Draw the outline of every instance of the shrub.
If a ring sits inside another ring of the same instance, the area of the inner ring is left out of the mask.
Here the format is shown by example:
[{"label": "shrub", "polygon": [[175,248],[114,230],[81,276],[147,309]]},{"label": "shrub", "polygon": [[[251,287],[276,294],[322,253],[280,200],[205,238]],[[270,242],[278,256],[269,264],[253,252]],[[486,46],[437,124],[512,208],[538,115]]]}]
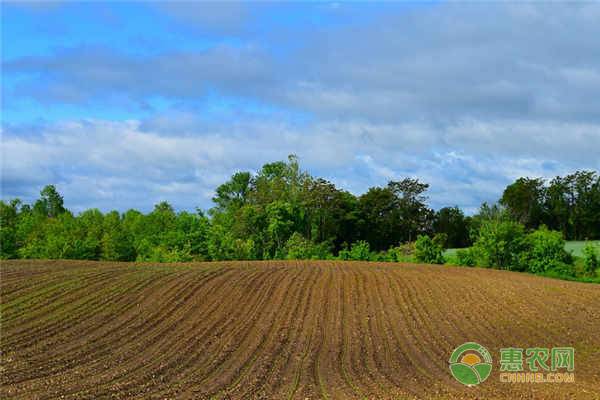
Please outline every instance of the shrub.
[{"label": "shrub", "polygon": [[456,260],[458,265],[465,266],[473,266],[477,265],[477,257],[474,248],[468,248],[466,249],[460,249],[456,251]]},{"label": "shrub", "polygon": [[391,254],[389,250],[387,251],[383,251],[375,252],[370,255],[370,261],[385,262],[394,262],[396,261],[393,253],[392,252]]},{"label": "shrub", "polygon": [[572,259],[569,253],[566,252],[564,248],[565,243],[561,233],[557,231],[548,230],[545,226],[541,226],[540,228],[527,235],[526,240],[527,247],[521,256],[522,264],[526,266],[528,271],[534,273],[546,272],[550,270],[556,271],[565,274],[572,274]]},{"label": "shrub", "polygon": [[316,244],[305,238],[299,232],[294,232],[287,241],[285,247],[286,259],[331,259],[331,254],[329,248],[328,243],[324,243]]},{"label": "shrub", "polygon": [[598,256],[594,247],[591,243],[586,243],[582,251],[583,256],[583,260],[584,272],[589,275],[593,275],[595,271],[600,277],[599,271],[600,263],[598,259]]},{"label": "shrub", "polygon": [[522,259],[522,253],[527,247],[525,234],[523,225],[513,221],[497,220],[482,221],[473,248],[476,259],[476,265],[511,270],[523,270]]},{"label": "shrub", "polygon": [[146,240],[139,248],[139,252],[135,261],[142,262],[183,262],[192,261],[193,258],[190,254],[190,246],[188,245],[181,249],[169,249],[162,245],[154,246],[150,245]]},{"label": "shrub", "polygon": [[232,232],[228,231],[224,226],[215,224],[211,227],[207,245],[209,255],[212,260],[245,260],[257,258],[254,255],[254,242],[250,239],[243,240],[234,238]]},{"label": "shrub", "polygon": [[433,238],[433,242],[438,245],[443,249],[447,249],[448,238],[448,234],[444,233],[436,233]]},{"label": "shrub", "polygon": [[428,236],[424,235],[419,235],[416,241],[415,246],[415,257],[417,261],[425,263],[438,264],[443,264],[444,262],[443,251],[442,247]]},{"label": "shrub", "polygon": [[415,246],[415,242],[408,242],[394,247],[390,247],[387,252],[385,252],[386,257],[385,261],[396,262],[414,262]]},{"label": "shrub", "polygon": [[232,249],[233,255],[233,259],[238,260],[251,260],[255,259],[255,242],[251,239],[234,239]]},{"label": "shrub", "polygon": [[312,256],[312,243],[308,240],[303,237],[300,233],[294,232],[287,241],[285,246],[286,258],[289,259],[310,259]]},{"label": "shrub", "polygon": [[342,249],[339,253],[338,258],[342,260],[348,260],[367,261],[371,259],[371,255],[369,243],[365,241],[357,241],[352,244],[350,250],[346,249]]},{"label": "shrub", "polygon": [[404,243],[396,247],[396,255],[397,261],[414,261],[416,249],[414,240],[410,242]]}]

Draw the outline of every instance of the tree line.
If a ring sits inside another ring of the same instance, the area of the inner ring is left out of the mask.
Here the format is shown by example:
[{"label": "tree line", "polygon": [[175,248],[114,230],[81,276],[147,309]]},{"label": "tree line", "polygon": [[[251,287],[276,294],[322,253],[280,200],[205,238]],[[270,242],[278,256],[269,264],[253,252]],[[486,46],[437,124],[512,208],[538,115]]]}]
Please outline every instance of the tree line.
[{"label": "tree line", "polygon": [[[476,215],[467,216],[457,207],[447,207],[434,211],[428,204],[427,192],[429,185],[416,179],[408,178],[371,188],[359,197],[338,188],[327,180],[312,176],[301,169],[295,155],[286,160],[265,164],[257,173],[237,172],[215,190],[214,207],[207,211],[176,212],[170,204],[161,201],[147,214],[134,210],[103,213],[96,209],[90,209],[75,215],[64,207],[64,200],[53,185],[46,186],[32,206],[17,199],[0,202],[0,258],[77,259],[131,261],[249,260],[258,259],[310,258],[373,259],[399,261],[415,258],[431,262],[439,261],[437,248],[469,247],[476,243],[489,221],[509,221],[527,233],[544,226],[551,231],[557,231],[563,239],[600,239],[600,176],[594,171],[581,171],[546,182],[542,179],[520,178],[506,188],[497,204],[484,204]],[[463,253],[462,258],[475,257]]]},{"label": "tree line", "polygon": [[596,239],[600,237],[600,184],[599,175],[592,171],[579,171],[563,177],[557,176],[548,183],[540,178],[519,178],[505,189],[499,203],[504,206],[512,219],[522,224],[527,229],[535,229],[543,224],[553,230],[561,231],[566,240],[575,240]]}]

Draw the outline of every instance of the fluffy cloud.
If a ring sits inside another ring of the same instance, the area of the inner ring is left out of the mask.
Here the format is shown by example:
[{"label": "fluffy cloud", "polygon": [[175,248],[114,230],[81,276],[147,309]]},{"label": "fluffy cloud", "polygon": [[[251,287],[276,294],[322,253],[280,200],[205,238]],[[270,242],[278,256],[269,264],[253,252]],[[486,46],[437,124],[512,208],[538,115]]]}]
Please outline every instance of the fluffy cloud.
[{"label": "fluffy cloud", "polygon": [[[36,104],[51,109],[69,104],[85,116],[86,110],[127,110],[131,121],[111,121],[108,117],[25,126],[3,123],[2,196],[20,196],[31,200],[41,185],[54,181],[65,193],[69,205],[77,209],[95,206],[103,209],[137,207],[148,209],[160,199],[171,201],[177,208],[209,207],[212,190],[237,169],[257,170],[263,163],[297,153],[310,173],[322,176],[355,193],[403,176],[419,177],[431,184],[431,201],[437,207],[456,204],[472,211],[483,201],[496,201],[505,184],[522,175],[549,177],[579,169],[600,169],[600,100],[600,56],[598,51],[600,4],[518,4],[506,3],[422,5],[353,19],[364,7],[342,5],[327,10],[327,17],[337,23],[298,23],[284,30],[283,23],[252,29],[247,7],[236,5],[195,10],[187,3],[159,9],[193,27],[185,44],[139,53],[85,42],[54,51],[2,61],[7,84],[2,87],[5,108],[38,117]],[[211,30],[209,42],[204,35],[199,25]],[[149,107],[159,101],[167,106]]]},{"label": "fluffy cloud", "polygon": [[[417,177],[431,184],[430,196],[433,206],[458,205],[472,211],[483,201],[496,201],[504,186],[517,177],[525,175],[551,177],[580,167],[599,168],[593,149],[599,142],[589,142],[586,132],[597,139],[598,127],[562,126],[569,132],[581,132],[561,141],[559,131],[550,131],[545,127],[491,124],[471,121],[442,130],[425,124],[375,124],[363,121],[334,122],[295,125],[263,120],[232,124],[200,125],[195,132],[188,125],[184,132],[166,135],[154,130],[151,122],[132,121],[120,122],[90,120],[40,126],[30,135],[8,129],[3,132],[2,178],[4,197],[21,196],[30,202],[43,184],[54,182],[64,192],[69,205],[77,210],[92,206],[104,209],[137,207],[149,209],[160,200],[168,200],[180,209],[209,208],[213,190],[236,170],[257,170],[265,162],[282,159],[296,152],[305,168],[315,175],[326,177],[342,187],[355,193],[361,193],[371,186],[408,176]],[[503,142],[490,142],[500,132],[524,132],[521,148],[513,145],[519,136],[507,136]],[[548,162],[548,154],[557,154],[557,146],[568,146],[574,151],[563,151],[561,157]],[[503,143],[510,151],[509,157],[503,149]]]}]

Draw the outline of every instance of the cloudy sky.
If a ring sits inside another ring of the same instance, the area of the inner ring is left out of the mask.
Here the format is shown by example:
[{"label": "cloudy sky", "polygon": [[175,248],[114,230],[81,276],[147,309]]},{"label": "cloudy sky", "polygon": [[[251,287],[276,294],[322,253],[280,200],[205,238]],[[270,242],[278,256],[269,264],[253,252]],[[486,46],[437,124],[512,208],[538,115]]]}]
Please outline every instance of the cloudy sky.
[{"label": "cloudy sky", "polygon": [[430,203],[435,208],[455,204],[472,213],[483,201],[496,201],[505,185],[521,176],[551,177],[581,169],[600,170],[600,3],[563,4],[465,3],[313,3],[299,4],[186,2],[182,3],[8,3],[2,2],[2,197],[32,201],[46,183],[55,183],[69,208],[78,211],[86,208],[150,210],[157,201],[168,200],[179,210],[210,207],[214,188],[237,170],[257,170],[263,164],[296,153],[306,170],[356,194],[394,178],[417,177],[430,184]]}]

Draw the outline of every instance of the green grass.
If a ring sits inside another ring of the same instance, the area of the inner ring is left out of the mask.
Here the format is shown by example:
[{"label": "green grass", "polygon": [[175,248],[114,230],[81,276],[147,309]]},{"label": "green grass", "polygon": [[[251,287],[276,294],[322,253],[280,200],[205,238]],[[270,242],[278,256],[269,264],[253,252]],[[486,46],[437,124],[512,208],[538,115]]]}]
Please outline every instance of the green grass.
[{"label": "green grass", "polygon": [[[582,251],[585,245],[587,241],[568,241],[565,245],[565,249],[569,252],[571,252],[574,256],[579,257],[583,256],[582,255]],[[598,241],[588,241],[587,243],[591,243],[597,250],[598,251],[600,251],[600,240],[596,240]]]},{"label": "green grass", "polygon": [[[575,257],[582,257],[582,250],[586,243],[592,243],[595,247],[600,253],[600,239],[595,241],[567,241],[565,244],[565,250],[572,253]],[[453,257],[459,249],[457,248],[453,248],[451,249],[446,249],[444,253],[444,257]]]},{"label": "green grass", "polygon": [[[583,264],[583,249],[587,243],[591,243],[600,254],[600,240],[594,241],[567,241],[565,244],[565,250],[574,256],[573,272],[573,276],[561,274],[555,271],[548,271],[540,275],[552,278],[575,281],[590,283],[600,283],[600,273],[596,272],[597,276],[585,276]],[[447,265],[459,265],[456,254],[460,249],[456,248],[444,250],[444,256]]]},{"label": "green grass", "polygon": [[554,271],[548,271],[548,272],[537,274],[539,276],[543,276],[551,278],[564,280],[581,282],[588,283],[600,283],[600,276],[593,277],[585,276],[578,276],[576,277],[568,275],[561,274]]},{"label": "green grass", "polygon": [[455,256],[458,250],[462,250],[459,248],[452,248],[444,250],[444,254],[443,252],[444,257],[449,257]]}]

